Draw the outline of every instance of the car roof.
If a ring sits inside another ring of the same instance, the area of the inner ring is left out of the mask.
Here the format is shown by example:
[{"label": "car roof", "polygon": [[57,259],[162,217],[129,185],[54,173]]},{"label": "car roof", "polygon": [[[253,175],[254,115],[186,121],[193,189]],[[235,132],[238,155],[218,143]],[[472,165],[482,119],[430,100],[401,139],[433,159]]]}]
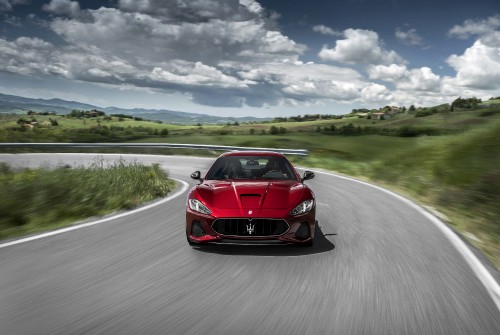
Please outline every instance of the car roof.
[{"label": "car roof", "polygon": [[280,157],[284,157],[284,155],[278,152],[270,151],[230,151],[232,152],[227,152],[223,153],[220,157],[231,156],[269,156]]}]

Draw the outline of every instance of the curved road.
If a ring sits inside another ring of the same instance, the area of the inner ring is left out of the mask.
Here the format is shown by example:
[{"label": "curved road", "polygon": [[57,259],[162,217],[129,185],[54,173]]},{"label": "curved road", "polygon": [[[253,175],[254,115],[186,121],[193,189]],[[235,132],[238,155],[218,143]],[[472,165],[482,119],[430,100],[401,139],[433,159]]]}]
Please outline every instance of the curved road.
[{"label": "curved road", "polygon": [[[311,249],[288,246],[215,246],[196,249],[189,247],[185,240],[184,229],[185,192],[160,205],[78,229],[0,248],[0,334],[321,334],[500,334],[500,312],[485,286],[443,232],[414,205],[378,188],[329,174],[317,173],[315,179],[307,182],[316,192],[318,223],[316,244]],[[193,170],[206,171],[213,159],[167,156],[133,156],[143,162],[157,162],[169,170],[172,177],[194,184],[188,177]],[[47,161],[77,164],[90,162],[94,156],[79,154],[0,155],[0,160],[22,165],[37,166]],[[105,155],[104,159],[114,159],[119,156]]]}]

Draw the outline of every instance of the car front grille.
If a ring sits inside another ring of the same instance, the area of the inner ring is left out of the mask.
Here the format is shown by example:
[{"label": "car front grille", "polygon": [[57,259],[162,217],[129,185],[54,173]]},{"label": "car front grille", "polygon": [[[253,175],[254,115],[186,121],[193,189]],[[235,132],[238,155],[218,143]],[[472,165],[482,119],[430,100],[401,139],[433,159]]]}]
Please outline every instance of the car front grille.
[{"label": "car front grille", "polygon": [[234,236],[277,236],[283,234],[289,229],[289,225],[285,220],[279,219],[269,219],[257,218],[253,219],[243,218],[226,218],[215,220],[211,228],[221,235]]}]

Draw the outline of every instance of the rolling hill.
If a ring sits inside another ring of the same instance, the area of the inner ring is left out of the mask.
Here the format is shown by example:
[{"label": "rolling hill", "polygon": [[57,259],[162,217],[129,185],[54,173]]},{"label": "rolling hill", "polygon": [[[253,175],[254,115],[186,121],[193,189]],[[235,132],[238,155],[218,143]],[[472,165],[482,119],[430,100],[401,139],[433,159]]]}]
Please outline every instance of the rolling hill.
[{"label": "rolling hill", "polygon": [[196,113],[191,113],[175,111],[164,109],[159,110],[153,109],[127,109],[115,107],[103,107],[72,101],[68,101],[60,99],[35,99],[12,95],[0,94],[0,113],[25,113],[29,111],[44,112],[53,112],[57,114],[66,114],[75,109],[82,110],[89,110],[96,109],[104,112],[108,114],[124,114],[151,120],[158,120],[166,123],[181,124],[195,124],[199,123],[206,124],[218,124],[240,122],[249,122],[254,121],[261,122],[271,120],[271,118],[241,117],[225,117]]}]

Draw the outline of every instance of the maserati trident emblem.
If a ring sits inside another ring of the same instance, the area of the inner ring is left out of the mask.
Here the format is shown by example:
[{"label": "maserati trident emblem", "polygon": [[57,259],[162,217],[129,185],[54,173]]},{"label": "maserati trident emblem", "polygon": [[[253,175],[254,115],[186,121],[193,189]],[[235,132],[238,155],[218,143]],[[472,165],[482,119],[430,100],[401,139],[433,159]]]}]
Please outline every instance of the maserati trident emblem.
[{"label": "maserati trident emblem", "polygon": [[250,215],[254,212],[251,210],[249,210],[248,213]]},{"label": "maserati trident emblem", "polygon": [[250,222],[250,223],[246,225],[246,227],[247,233],[251,235],[253,233],[255,229],[255,225]]}]

